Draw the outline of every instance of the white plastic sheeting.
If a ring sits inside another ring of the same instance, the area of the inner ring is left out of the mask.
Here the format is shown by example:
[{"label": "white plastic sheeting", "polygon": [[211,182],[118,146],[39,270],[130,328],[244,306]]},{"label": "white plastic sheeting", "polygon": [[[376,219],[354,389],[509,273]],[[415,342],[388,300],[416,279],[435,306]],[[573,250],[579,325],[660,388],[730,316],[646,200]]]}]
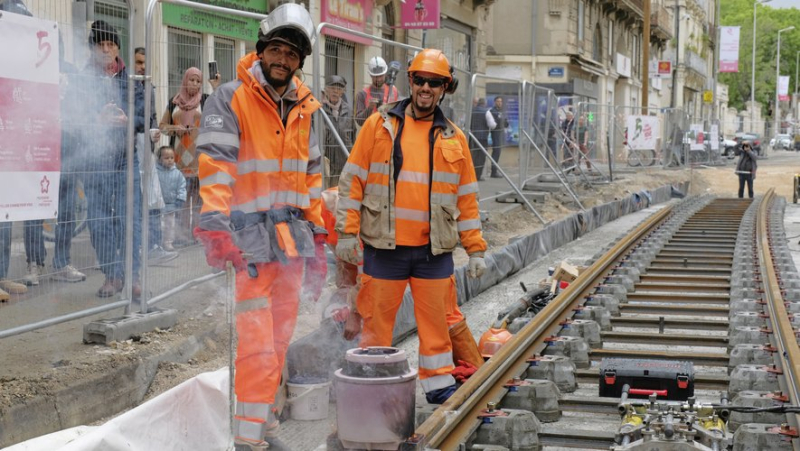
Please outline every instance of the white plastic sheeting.
[{"label": "white plastic sheeting", "polygon": [[229,436],[229,373],[227,367],[216,371],[202,374],[189,380],[100,426],[92,427],[80,426],[27,441],[5,449],[5,451],[142,451],[167,450],[176,451],[227,450],[233,446]]}]

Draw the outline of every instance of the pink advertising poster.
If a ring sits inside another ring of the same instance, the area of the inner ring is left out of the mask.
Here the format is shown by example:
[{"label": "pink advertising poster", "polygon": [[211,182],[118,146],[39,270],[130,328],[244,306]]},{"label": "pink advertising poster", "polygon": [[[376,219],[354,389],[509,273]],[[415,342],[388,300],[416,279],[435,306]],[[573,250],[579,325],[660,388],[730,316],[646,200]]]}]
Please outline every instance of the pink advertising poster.
[{"label": "pink advertising poster", "polygon": [[[366,32],[366,23],[372,12],[373,0],[321,0],[321,21],[363,33]],[[322,33],[328,36],[341,38],[349,41],[367,45],[371,44],[373,40],[366,38],[358,37],[346,32],[327,28],[323,28]]]},{"label": "pink advertising poster", "polygon": [[440,26],[440,0],[406,0],[401,5],[401,29],[438,29]]},{"label": "pink advertising poster", "polygon": [[60,148],[61,144],[58,47],[59,31],[55,22],[38,19],[16,14],[4,14],[0,23],[0,80],[0,176],[6,189],[0,190],[0,222],[55,218],[57,214],[60,176]]}]

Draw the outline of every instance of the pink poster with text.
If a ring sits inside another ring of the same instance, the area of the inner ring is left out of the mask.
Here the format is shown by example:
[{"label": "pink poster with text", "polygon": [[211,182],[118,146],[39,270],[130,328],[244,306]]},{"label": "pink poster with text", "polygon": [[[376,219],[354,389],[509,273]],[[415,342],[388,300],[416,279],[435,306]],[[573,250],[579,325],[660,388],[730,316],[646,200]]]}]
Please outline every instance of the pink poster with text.
[{"label": "pink poster with text", "polygon": [[55,22],[14,14],[4,14],[0,26],[0,83],[0,175],[6,188],[0,191],[0,222],[37,219],[47,219],[57,217],[60,176],[60,150],[61,144],[58,47],[59,31]]},{"label": "pink poster with text", "polygon": [[401,29],[436,29],[440,28],[440,0],[406,0],[401,5]]}]

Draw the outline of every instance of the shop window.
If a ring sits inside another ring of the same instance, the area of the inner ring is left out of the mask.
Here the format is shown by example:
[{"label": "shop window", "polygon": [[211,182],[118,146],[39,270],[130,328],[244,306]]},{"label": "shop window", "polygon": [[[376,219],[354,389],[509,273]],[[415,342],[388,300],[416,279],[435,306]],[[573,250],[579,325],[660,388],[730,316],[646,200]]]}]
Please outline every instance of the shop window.
[{"label": "shop window", "polygon": [[199,69],[203,72],[207,72],[208,68],[203,66],[202,47],[202,36],[198,33],[190,32],[178,29],[170,28],[168,32],[168,76],[169,96],[171,97],[178,93],[180,89],[183,76],[186,70],[191,67],[195,67]]},{"label": "shop window", "polygon": [[[395,6],[391,3],[384,6],[384,17],[381,29],[381,37],[388,40],[395,41],[395,31],[394,27],[395,23]],[[395,47],[387,45],[383,45],[382,56],[387,62],[395,59]]]},{"label": "shop window", "polygon": [[598,62],[602,61],[601,49],[602,47],[602,38],[601,31],[599,23],[595,28],[595,31],[592,44],[592,59]]},{"label": "shop window", "polygon": [[609,19],[608,45],[608,54],[613,57],[614,53],[614,21]]},{"label": "shop window", "polygon": [[[214,57],[217,63],[222,83],[230,81],[236,78],[236,67],[237,61],[235,49],[235,41],[214,37]],[[213,74],[208,74],[209,79],[215,75]]]}]

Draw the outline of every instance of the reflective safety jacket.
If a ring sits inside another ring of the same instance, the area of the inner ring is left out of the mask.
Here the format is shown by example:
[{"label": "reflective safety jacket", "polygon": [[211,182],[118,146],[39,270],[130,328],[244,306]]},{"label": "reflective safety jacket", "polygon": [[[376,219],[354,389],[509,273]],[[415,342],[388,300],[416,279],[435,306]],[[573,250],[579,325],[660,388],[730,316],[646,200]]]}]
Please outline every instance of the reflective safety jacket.
[{"label": "reflective safety jacket", "polygon": [[[279,106],[252,73],[258,69],[256,53],[250,53],[240,60],[237,67],[238,80],[221,85],[205,102],[198,141],[200,192],[203,202],[200,228],[207,230],[234,231],[234,240],[241,250],[255,255],[251,262],[275,261],[275,251],[268,246],[284,245],[285,236],[278,238],[282,243],[269,243],[268,235],[275,236],[265,219],[268,211],[275,224],[285,220],[298,248],[310,249],[313,257],[312,233],[325,233],[321,216],[321,154],[311,127],[311,115],[321,106],[307,87],[294,77],[286,93],[296,88],[297,101],[292,103],[283,122]],[[312,223],[303,227],[295,222],[304,220]],[[273,215],[284,210],[287,214]]]},{"label": "reflective safety jacket", "polygon": [[[430,244],[433,255],[452,252],[460,240],[467,253],[482,255],[487,246],[482,236],[477,197],[478,186],[466,137],[437,107],[428,139],[431,165],[427,174],[404,174],[402,170],[404,154],[400,144],[406,109],[410,99],[384,105],[364,123],[340,178],[336,230],[340,238],[358,236],[366,244],[379,249],[394,249],[396,245],[396,220],[418,218],[422,214],[430,225]],[[428,190],[417,190],[420,194],[419,205],[426,206],[418,210],[396,207],[396,185],[399,179],[427,182]]]}]

